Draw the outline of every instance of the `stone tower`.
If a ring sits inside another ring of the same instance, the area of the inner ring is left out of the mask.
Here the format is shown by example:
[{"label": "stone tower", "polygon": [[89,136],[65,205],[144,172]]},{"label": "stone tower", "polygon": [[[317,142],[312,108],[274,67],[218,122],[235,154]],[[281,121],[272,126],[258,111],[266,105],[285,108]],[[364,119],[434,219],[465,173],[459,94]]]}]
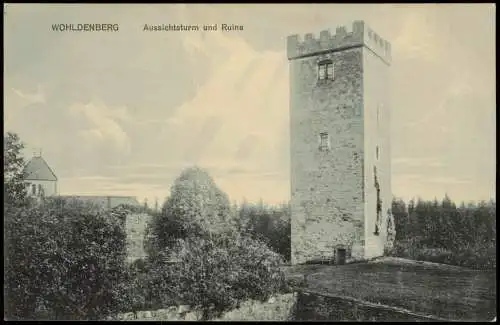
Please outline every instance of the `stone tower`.
[{"label": "stone tower", "polygon": [[299,264],[315,260],[320,260],[340,263],[371,258],[383,255],[384,247],[391,242],[394,235],[391,208],[391,179],[389,73],[391,58],[391,44],[380,37],[362,21],[355,21],[350,32],[344,27],[338,27],[334,36],[328,31],[322,31],[318,39],[308,33],[302,41],[296,34],[287,38],[287,54],[290,65],[291,198],[292,218],[292,264]]}]

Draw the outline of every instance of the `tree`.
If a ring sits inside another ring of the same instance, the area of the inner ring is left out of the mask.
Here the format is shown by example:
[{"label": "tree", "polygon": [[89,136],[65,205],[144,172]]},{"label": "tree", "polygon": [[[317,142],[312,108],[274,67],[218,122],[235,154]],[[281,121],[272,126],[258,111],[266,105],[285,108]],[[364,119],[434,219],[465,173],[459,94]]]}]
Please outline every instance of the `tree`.
[{"label": "tree", "polygon": [[24,145],[17,134],[9,132],[4,137],[4,202],[8,204],[23,204],[26,200],[26,194],[24,180],[24,173],[25,161],[22,155],[22,150]]},{"label": "tree", "polygon": [[393,208],[397,229],[397,238],[395,248],[392,253],[398,256],[479,268],[491,268],[496,266],[496,206],[494,201],[467,204],[463,203],[458,207],[446,194],[441,202],[436,200],[430,201],[418,200],[417,203],[410,201],[408,207],[408,213],[404,212],[404,201],[393,201]]},{"label": "tree", "polygon": [[272,249],[282,255],[285,260],[290,260],[291,254],[291,237],[290,209],[289,204],[283,204],[280,206],[269,206],[262,203],[256,204],[251,204],[244,202],[241,206],[238,212],[239,226],[239,230],[242,234],[246,234],[256,239],[262,240]]},{"label": "tree", "polygon": [[158,211],[158,206],[159,206],[158,202],[158,198],[156,197],[155,197],[154,212],[157,213]]},{"label": "tree", "polygon": [[394,199],[392,203],[392,211],[395,224],[396,236],[396,240],[405,240],[408,229],[408,213],[405,202],[400,199]]},{"label": "tree", "polygon": [[155,238],[158,242],[154,245],[162,249],[173,245],[177,239],[189,236],[208,236],[236,228],[234,215],[232,215],[228,197],[223,191],[219,189],[208,173],[203,169],[196,167],[185,169],[175,181],[171,189],[171,194],[165,203],[161,213],[152,221],[150,238]]}]

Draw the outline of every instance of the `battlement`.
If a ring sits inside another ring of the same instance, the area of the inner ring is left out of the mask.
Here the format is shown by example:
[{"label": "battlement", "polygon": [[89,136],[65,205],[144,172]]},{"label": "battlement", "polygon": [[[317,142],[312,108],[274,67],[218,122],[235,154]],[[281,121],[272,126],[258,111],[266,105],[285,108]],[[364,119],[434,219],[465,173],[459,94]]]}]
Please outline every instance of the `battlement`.
[{"label": "battlement", "polygon": [[305,57],[326,52],[330,52],[358,46],[365,46],[375,53],[385,62],[390,65],[391,63],[391,44],[376,33],[363,21],[354,21],[351,30],[347,31],[346,27],[342,26],[336,28],[336,33],[332,35],[331,30],[324,30],[320,32],[319,38],[317,38],[311,33],[306,34],[302,40],[298,35],[292,35],[287,37],[287,56],[289,60]]}]

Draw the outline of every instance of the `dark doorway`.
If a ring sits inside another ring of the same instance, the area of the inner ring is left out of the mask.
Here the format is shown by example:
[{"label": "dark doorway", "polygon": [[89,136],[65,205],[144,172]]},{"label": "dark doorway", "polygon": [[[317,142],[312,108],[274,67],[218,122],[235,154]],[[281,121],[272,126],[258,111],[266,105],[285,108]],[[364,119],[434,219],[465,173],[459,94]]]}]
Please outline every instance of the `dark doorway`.
[{"label": "dark doorway", "polygon": [[346,260],[346,249],[342,248],[338,248],[337,251],[337,264],[341,265],[345,264]]}]

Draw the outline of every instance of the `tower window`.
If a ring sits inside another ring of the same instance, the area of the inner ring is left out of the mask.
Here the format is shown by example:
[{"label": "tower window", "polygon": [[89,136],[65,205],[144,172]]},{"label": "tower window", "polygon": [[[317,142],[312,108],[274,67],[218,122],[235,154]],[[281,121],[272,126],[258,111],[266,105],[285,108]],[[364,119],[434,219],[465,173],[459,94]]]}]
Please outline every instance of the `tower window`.
[{"label": "tower window", "polygon": [[378,161],[379,157],[379,146],[376,146],[376,158]]},{"label": "tower window", "polygon": [[328,133],[324,132],[322,133],[320,133],[320,145],[319,147],[320,151],[325,151],[329,150],[329,138]]},{"label": "tower window", "polygon": [[32,195],[36,195],[36,184],[33,184],[31,185],[32,189]]},{"label": "tower window", "polygon": [[334,78],[334,66],[332,61],[330,60],[326,60],[328,61],[321,61],[318,65],[318,79],[321,80],[333,80]]}]

